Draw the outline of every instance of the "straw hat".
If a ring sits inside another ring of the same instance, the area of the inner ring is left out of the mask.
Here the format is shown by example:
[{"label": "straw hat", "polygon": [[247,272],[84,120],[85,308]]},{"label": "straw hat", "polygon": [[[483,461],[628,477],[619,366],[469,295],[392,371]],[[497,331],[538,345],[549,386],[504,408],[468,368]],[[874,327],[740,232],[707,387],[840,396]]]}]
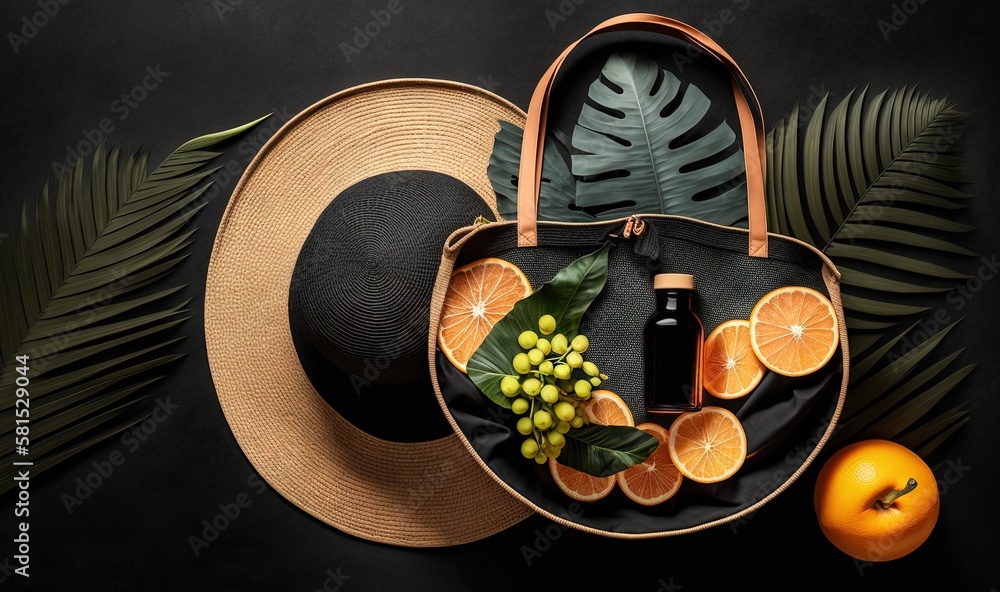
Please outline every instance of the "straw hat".
[{"label": "straw hat", "polygon": [[[457,179],[479,194],[495,215],[495,195],[487,177],[487,165],[500,119],[523,125],[524,113],[511,103],[479,88],[454,82],[422,79],[397,79],[350,88],[310,106],[283,126],[261,149],[235,188],[218,231],[208,269],[205,303],[205,326],[208,361],[222,409],[239,445],[262,478],[293,504],[320,520],[356,537],[401,546],[424,547],[456,545],[488,537],[525,519],[533,512],[481,469],[452,430],[423,441],[396,441],[371,433],[372,415],[389,413],[378,391],[352,392],[345,381],[328,383],[330,376],[348,377],[348,373],[333,363],[310,373],[303,364],[304,347],[289,319],[289,290],[300,253],[318,220],[337,197],[363,181],[394,171],[435,171]],[[434,408],[446,425],[429,380],[429,362],[426,358],[428,379],[405,395]],[[405,397],[391,401],[405,417]],[[350,421],[340,408],[352,408]]]}]

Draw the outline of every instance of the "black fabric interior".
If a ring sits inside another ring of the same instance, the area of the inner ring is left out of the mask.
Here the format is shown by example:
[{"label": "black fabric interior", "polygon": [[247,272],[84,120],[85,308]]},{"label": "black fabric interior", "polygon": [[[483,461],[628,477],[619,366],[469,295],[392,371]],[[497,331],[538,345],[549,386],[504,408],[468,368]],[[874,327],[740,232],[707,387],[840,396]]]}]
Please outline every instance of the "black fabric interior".
[{"label": "black fabric interior", "polygon": [[[556,487],[546,467],[524,459],[518,451],[522,437],[514,431],[515,414],[499,408],[480,393],[474,383],[439,354],[436,368],[444,401],[467,439],[490,470],[538,507],[579,524],[609,532],[656,533],[685,529],[728,517],[770,495],[803,465],[828,427],[836,407],[843,378],[843,349],[821,370],[805,377],[791,378],[768,372],[755,390],[745,398],[725,402],[705,394],[704,405],[720,405],[737,413],[747,433],[749,456],[737,475],[719,484],[705,485],[686,480],[676,496],[659,506],[643,507],[630,501],[617,489],[605,499],[585,505],[583,512],[569,510],[575,503]],[[636,255],[631,242],[622,243],[611,250],[608,282],[581,322],[581,331],[591,338],[591,356],[610,378],[601,386],[620,394],[632,409],[636,422],[654,421],[669,428],[673,416],[647,415],[642,407],[642,325],[654,306],[652,275],[661,272],[691,273],[696,277],[697,309],[707,333],[720,323],[731,318],[747,318],[755,302],[768,291],[784,285],[804,285],[828,294],[821,275],[822,259],[810,249],[781,237],[771,237],[768,259],[748,257],[746,230],[711,226],[685,218],[649,218],[660,245],[658,262]],[[478,234],[464,245],[457,265],[485,256],[499,256],[520,266],[536,289],[564,266],[601,245],[614,224],[569,227],[539,223],[539,247],[518,249],[514,225],[499,225]]]}]

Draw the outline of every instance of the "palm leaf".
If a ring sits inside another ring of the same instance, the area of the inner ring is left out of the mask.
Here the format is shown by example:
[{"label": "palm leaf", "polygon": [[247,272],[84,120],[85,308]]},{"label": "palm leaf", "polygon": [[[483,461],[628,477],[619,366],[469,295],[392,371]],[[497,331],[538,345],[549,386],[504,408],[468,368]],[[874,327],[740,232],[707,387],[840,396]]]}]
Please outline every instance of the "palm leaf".
[{"label": "palm leaf", "polygon": [[845,289],[845,313],[849,322],[861,319],[884,324],[874,331],[881,334],[928,307],[900,302],[899,293],[913,294],[912,298],[929,297],[952,288],[957,280],[969,278],[967,273],[941,262],[941,255],[963,257],[975,255],[957,241],[973,227],[952,220],[953,213],[969,196],[955,186],[963,182],[962,160],[956,156],[963,115],[946,100],[934,99],[909,87],[881,93],[868,100],[868,88],[850,93],[827,113],[829,95],[824,96],[802,131],[797,107],[767,135],[769,211],[771,229],[805,241],[824,251],[843,271],[841,282]]},{"label": "palm leaf", "polygon": [[[5,455],[5,468],[17,460],[32,461],[34,474],[51,467],[130,425],[143,414],[130,413],[144,397],[144,390],[163,376],[162,371],[182,355],[165,353],[177,340],[169,332],[190,317],[184,303],[172,300],[183,285],[136,293],[161,281],[187,257],[195,230],[188,226],[204,204],[197,201],[209,184],[203,183],[216,169],[208,165],[222,153],[207,150],[252,128],[264,118],[245,125],[195,139],[179,147],[154,170],[148,173],[146,153],[124,154],[119,147],[98,146],[89,162],[63,171],[54,195],[47,184],[31,208],[26,201],[17,228],[11,228],[11,238],[0,253],[0,355],[3,361],[0,382],[13,385],[19,375],[28,374],[31,416],[29,455]],[[0,389],[0,437],[13,440],[17,422],[15,389]],[[10,490],[13,481],[4,478],[0,493]]]},{"label": "palm leaf", "polygon": [[803,127],[797,106],[767,135],[769,220],[771,230],[803,240],[822,250],[841,270],[841,286],[851,354],[851,374],[847,400],[834,442],[870,437],[901,438],[903,433],[927,434],[913,444],[928,453],[969,418],[953,413],[931,418],[922,426],[913,427],[973,369],[973,364],[947,375],[946,368],[962,351],[942,356],[937,350],[955,324],[940,299],[970,275],[961,268],[974,253],[960,243],[972,227],[955,220],[953,215],[966,207],[970,196],[959,188],[965,181],[959,141],[964,117],[951,103],[905,87],[872,95],[867,88],[853,91],[833,106],[826,94]]}]

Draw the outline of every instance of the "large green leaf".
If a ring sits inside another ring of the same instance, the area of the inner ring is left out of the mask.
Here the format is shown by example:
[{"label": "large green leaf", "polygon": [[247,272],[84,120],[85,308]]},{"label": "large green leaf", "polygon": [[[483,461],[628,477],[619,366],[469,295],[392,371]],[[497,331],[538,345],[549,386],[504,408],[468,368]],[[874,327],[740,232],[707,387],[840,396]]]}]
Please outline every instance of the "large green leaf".
[{"label": "large green leaf", "polygon": [[962,351],[942,356],[937,350],[956,321],[942,301],[958,283],[971,276],[962,267],[975,254],[959,242],[973,228],[954,219],[969,203],[959,150],[964,116],[947,100],[931,98],[911,86],[871,95],[867,88],[851,92],[833,107],[827,94],[808,118],[800,118],[797,105],[767,136],[769,229],[806,241],[824,251],[840,270],[844,309],[850,340],[851,380],[835,443],[868,437],[902,438],[905,433],[927,434],[919,440],[924,453],[931,451],[968,418],[956,413],[931,418],[922,426],[912,427],[971,371],[973,364],[946,376],[946,368]]},{"label": "large green leaf", "polygon": [[[557,129],[547,130],[539,195],[538,216],[539,220],[584,221],[622,217],[637,213],[662,213],[683,215],[724,224],[735,223],[746,216],[743,157],[733,131],[725,122],[703,134],[711,102],[695,85],[686,85],[647,56],[633,53],[611,54],[600,77],[590,86],[590,102],[583,106],[571,141]],[[510,122],[501,121],[487,171],[497,197],[498,212],[506,220],[517,218],[517,186],[523,130]]]},{"label": "large green leaf", "polygon": [[[0,383],[13,385],[21,367],[28,369],[31,421],[29,455],[3,457],[7,467],[14,460],[32,461],[34,474],[51,467],[130,425],[144,413],[125,413],[147,396],[144,389],[163,376],[162,371],[182,355],[165,353],[177,340],[168,331],[189,318],[185,300],[179,304],[173,297],[183,285],[134,294],[161,281],[185,259],[195,231],[188,225],[205,204],[197,202],[209,184],[203,183],[216,169],[208,165],[222,153],[207,150],[252,128],[264,118],[242,126],[191,140],[172,153],[150,174],[145,153],[126,154],[118,147],[98,146],[90,160],[62,173],[54,199],[47,184],[31,208],[26,201],[19,222],[0,254]],[[0,437],[14,441],[16,390],[1,389],[0,398]],[[0,493],[10,490],[13,481],[4,478]]]},{"label": "large green leaf", "polygon": [[606,244],[599,249],[578,259],[558,272],[553,278],[527,297],[517,302],[511,311],[496,323],[467,364],[468,375],[482,392],[494,402],[509,409],[512,401],[500,390],[500,382],[504,376],[516,375],[512,365],[513,356],[523,351],[518,344],[518,337],[523,331],[536,327],[540,317],[549,313],[556,319],[557,331],[571,340],[577,333],[580,321],[587,309],[603,288],[607,279],[610,244]]},{"label": "large green leaf", "polygon": [[[513,401],[501,391],[501,380],[511,375],[521,380],[527,378],[518,374],[511,363],[514,356],[524,351],[518,342],[518,337],[523,331],[537,327],[539,318],[548,313],[556,319],[555,334],[565,335],[569,341],[578,334],[579,324],[588,307],[603,289],[607,279],[609,254],[612,244],[608,244],[572,262],[530,295],[516,303],[511,311],[496,323],[467,364],[468,375],[484,395],[500,406],[510,408]],[[594,475],[607,476],[644,460],[656,446],[656,438],[631,426],[604,426],[592,425],[572,429],[566,433],[566,444],[559,456],[560,463]],[[541,398],[535,397],[531,413]]]},{"label": "large green leaf", "polygon": [[589,425],[569,431],[566,435],[566,444],[561,451],[558,459],[559,463],[598,477],[607,477],[646,460],[658,446],[658,440],[650,434],[630,426],[610,426]]},{"label": "large green leaf", "polygon": [[736,137],[729,125],[722,123],[700,136],[698,131],[712,103],[694,84],[685,85],[672,73],[663,69],[650,57],[632,52],[611,54],[598,79],[589,87],[589,101],[584,104],[572,136],[572,171],[578,178],[576,197],[577,206],[584,208],[622,204],[600,212],[599,217],[606,219],[637,213],[659,213],[688,216],[721,224],[731,224],[746,216],[746,192],[742,177],[745,171],[743,152],[735,147]]},{"label": "large green leaf", "polygon": [[[566,143],[556,130],[552,130],[546,137],[537,213],[537,219],[553,221],[593,221],[595,217],[578,208],[575,203],[576,180],[571,173],[564,151],[568,151]],[[519,175],[520,152],[523,139],[523,129],[510,122],[500,120],[500,128],[494,138],[494,147],[486,170],[497,197],[498,212],[503,219],[512,220],[517,219],[517,187]]]},{"label": "large green leaf", "polygon": [[975,254],[957,241],[973,228],[953,220],[955,211],[965,207],[969,195],[959,189],[963,179],[962,160],[957,156],[963,116],[947,100],[935,99],[907,87],[869,97],[868,88],[851,92],[829,111],[829,94],[823,97],[802,131],[797,107],[767,135],[769,223],[772,230],[801,239],[824,251],[843,272],[841,280],[845,293],[844,306],[848,324],[881,335],[930,307],[900,302],[899,292],[907,293],[912,301],[946,292],[969,275],[954,265]]}]

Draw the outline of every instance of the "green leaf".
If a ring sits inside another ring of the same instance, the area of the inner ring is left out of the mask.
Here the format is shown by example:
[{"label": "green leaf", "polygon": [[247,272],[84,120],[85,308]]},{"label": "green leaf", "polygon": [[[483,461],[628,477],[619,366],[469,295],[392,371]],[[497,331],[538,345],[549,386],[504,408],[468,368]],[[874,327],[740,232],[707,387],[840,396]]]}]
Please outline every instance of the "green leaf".
[{"label": "green leaf", "polygon": [[945,441],[969,421],[972,418],[967,416],[957,420],[941,433],[932,440],[915,450],[917,454],[925,459]]},{"label": "green leaf", "polygon": [[512,401],[500,390],[500,382],[504,376],[516,375],[512,365],[513,356],[523,351],[517,341],[518,336],[525,330],[537,327],[538,319],[545,314],[550,314],[556,319],[557,331],[571,340],[577,333],[581,318],[592,302],[603,289],[607,278],[610,244],[606,244],[594,252],[581,257],[558,272],[553,278],[527,297],[518,301],[508,313],[493,326],[486,338],[467,363],[468,375],[482,392],[494,402],[509,409]]},{"label": "green leaf", "polygon": [[[163,375],[151,377],[150,372],[180,359],[181,354],[159,355],[178,341],[169,331],[189,318],[173,298],[184,286],[166,286],[136,297],[133,292],[164,280],[188,254],[196,230],[189,225],[205,204],[196,203],[208,186],[205,182],[214,169],[207,165],[222,153],[207,150],[252,128],[258,121],[191,140],[172,153],[150,174],[145,152],[125,154],[120,147],[98,146],[90,160],[62,173],[53,197],[47,184],[32,206],[25,202],[18,229],[0,252],[0,377],[9,378],[16,372],[17,356],[29,356],[30,393],[38,421],[28,459],[37,467],[52,467],[110,434],[142,414],[123,414],[144,398],[143,389]],[[16,396],[12,389],[0,390],[0,424],[5,438],[14,429]],[[0,493],[9,490],[11,482],[4,479]]]},{"label": "green leaf", "polygon": [[[769,220],[776,231],[801,239],[821,249],[839,268],[846,262],[843,278],[845,316],[849,319],[871,315],[881,318],[865,320],[896,326],[908,317],[929,308],[899,304],[897,294],[903,292],[930,297],[953,288],[928,283],[926,279],[961,280],[970,276],[953,265],[975,254],[956,240],[973,228],[950,218],[969,196],[958,185],[965,182],[962,159],[956,156],[964,116],[950,103],[906,87],[871,95],[867,88],[849,93],[831,109],[829,94],[820,97],[820,107],[812,113],[801,138],[797,106],[767,134],[768,159],[767,186]],[[851,338],[860,345],[872,346],[871,338]],[[956,257],[954,263],[935,256],[936,252]],[[851,348],[852,357],[868,348]],[[905,247],[907,255],[900,255],[898,247]],[[868,291],[862,297],[854,288]]]},{"label": "green leaf", "polygon": [[[936,293],[949,291],[951,287],[934,287],[896,280],[880,275],[871,274],[851,268],[842,264],[838,268],[841,274],[841,284],[895,293]],[[896,323],[890,323],[885,328],[893,326]]]},{"label": "green leaf", "polygon": [[885,417],[915,391],[929,381],[934,379],[939,373],[960,355],[963,350],[959,350],[925,369],[897,388],[891,393],[879,398],[876,402],[860,412],[849,416],[845,414],[837,428],[835,440],[840,441],[851,437],[868,427],[880,417]]},{"label": "green leaf", "polygon": [[570,430],[566,435],[566,443],[557,459],[559,463],[597,477],[607,477],[646,460],[658,446],[658,440],[650,434],[629,426],[610,426],[589,425]]},{"label": "green leaf", "polygon": [[911,430],[897,440],[901,444],[915,450],[927,443],[934,437],[947,430],[968,415],[970,411],[967,407],[967,403],[962,403],[925,422],[920,426]]},{"label": "green leaf", "polygon": [[741,179],[745,171],[743,153],[736,146],[736,135],[728,124],[721,123],[703,135],[690,138],[711,108],[711,101],[694,85],[684,85],[673,73],[663,70],[650,56],[630,52],[611,54],[599,78],[591,84],[572,136],[572,173],[579,178],[576,187],[576,204],[584,209],[600,207],[599,218],[608,219],[639,213],[660,213],[687,216],[721,224],[732,224],[746,216],[746,188]]},{"label": "green leaf", "polygon": [[850,385],[843,413],[847,418],[862,409],[891,389],[908,375],[944,338],[956,325],[959,321],[953,323],[901,355],[891,351],[886,357],[886,365],[870,377]]},{"label": "green leaf", "polygon": [[892,438],[906,430],[927,413],[946,395],[953,389],[974,369],[975,365],[968,365],[945,378],[917,395],[910,397],[908,401],[864,431],[861,437],[868,438]]},{"label": "green leaf", "polygon": [[[913,341],[924,326],[939,327],[942,322],[933,317],[942,310],[933,303],[969,276],[959,265],[977,255],[958,241],[973,228],[950,218],[966,206],[970,195],[962,189],[964,159],[958,155],[964,116],[948,100],[932,98],[910,86],[872,94],[867,87],[852,91],[831,109],[827,94],[805,124],[795,108],[767,134],[768,163],[767,188],[769,219],[772,229],[807,242],[822,250],[841,271],[842,295],[851,351],[850,383],[837,437],[843,440],[875,433],[888,438],[899,437],[972,369],[971,365],[942,380],[938,374],[962,352],[938,356],[937,349],[952,325],[921,342],[900,358],[894,351],[905,337]],[[917,442],[928,450],[939,444],[968,418],[957,416]],[[925,320],[909,323],[926,312]]]},{"label": "green leaf", "polygon": [[[537,216],[538,220],[561,221],[594,221],[593,216],[576,207],[575,202],[576,182],[563,151],[568,149],[556,133],[548,133],[546,137],[543,159],[542,179],[540,184]],[[497,205],[500,216],[508,221],[517,218],[517,185],[519,174],[520,152],[523,139],[523,130],[512,123],[500,120],[500,128],[494,139],[494,146],[486,171],[497,197]]]}]

